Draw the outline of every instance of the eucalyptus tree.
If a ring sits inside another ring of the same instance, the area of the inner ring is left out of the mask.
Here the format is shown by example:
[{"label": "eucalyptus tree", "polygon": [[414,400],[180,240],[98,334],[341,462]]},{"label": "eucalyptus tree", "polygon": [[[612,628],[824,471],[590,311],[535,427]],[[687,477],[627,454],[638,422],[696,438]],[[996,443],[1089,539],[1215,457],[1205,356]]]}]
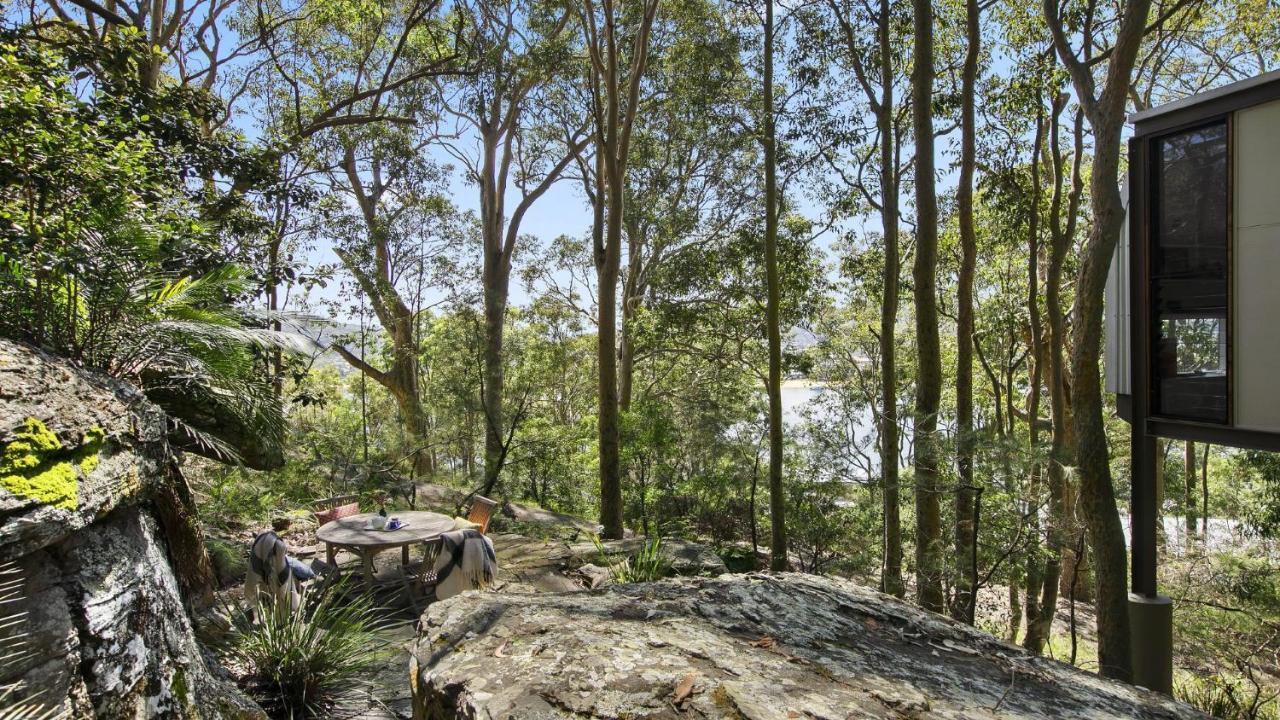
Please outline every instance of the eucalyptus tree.
[{"label": "eucalyptus tree", "polygon": [[628,412],[635,395],[635,376],[639,362],[664,351],[663,337],[643,331],[649,297],[664,292],[654,281],[664,263],[681,262],[689,246],[720,242],[748,211],[755,169],[751,140],[741,131],[741,109],[749,90],[740,60],[740,37],[716,1],[702,0],[675,5],[656,22],[645,89],[645,112],[638,118],[632,146],[624,228],[626,252],[622,291],[622,320],[619,350],[619,408]]},{"label": "eucalyptus tree", "polygon": [[765,290],[765,335],[769,356],[768,373],[764,383],[768,399],[769,475],[772,569],[787,568],[786,503],[787,494],[784,487],[785,445],[781,388],[784,368],[783,327],[782,319],[785,289],[781,285],[779,220],[790,213],[786,201],[789,183],[801,175],[815,156],[796,135],[798,127],[790,123],[790,112],[798,110],[797,98],[808,90],[814,79],[804,71],[791,73],[786,60],[794,53],[803,4],[733,0],[746,40],[743,46],[744,63],[756,88],[746,130],[759,146],[762,183],[759,199],[763,240],[762,284]]},{"label": "eucalyptus tree", "polygon": [[975,450],[973,392],[974,326],[974,280],[977,250],[974,222],[974,177],[976,166],[976,101],[981,45],[981,7],[978,0],[965,0],[965,53],[963,61],[960,100],[960,120],[961,132],[958,186],[956,196],[961,255],[957,291],[956,418],[956,454],[958,477],[955,501],[954,553],[957,570],[951,614],[955,618],[973,625],[978,581],[977,526],[981,488],[974,484],[974,456]]},{"label": "eucalyptus tree", "polygon": [[[1069,490],[1066,469],[1071,463],[1069,413],[1067,394],[1069,384],[1065,368],[1066,326],[1067,316],[1062,299],[1064,270],[1074,243],[1075,231],[1082,191],[1083,131],[1081,114],[1077,111],[1071,126],[1072,148],[1069,153],[1061,148],[1062,116],[1067,106],[1068,97],[1051,86],[1052,98],[1048,118],[1048,153],[1052,176],[1051,199],[1047,217],[1050,234],[1050,240],[1045,282],[1045,312],[1048,322],[1047,384],[1049,391],[1051,422],[1051,442],[1045,475],[1049,492],[1049,521],[1046,531],[1047,544],[1043,569],[1034,576],[1040,584],[1041,598],[1033,605],[1029,597],[1027,632],[1024,642],[1026,648],[1039,653],[1047,642],[1056,612],[1057,599],[1066,548],[1076,546],[1071,541],[1077,534],[1070,529],[1071,522],[1067,507]],[[1066,188],[1068,158],[1070,161],[1070,190]],[[1033,595],[1037,588],[1029,586],[1029,592]]]},{"label": "eucalyptus tree", "polygon": [[[489,494],[497,483],[513,436],[504,408],[505,368],[503,347],[513,255],[519,242],[522,219],[556,181],[591,139],[585,122],[568,122],[563,138],[558,134],[557,104],[564,104],[558,85],[571,70],[574,13],[559,4],[533,0],[472,0],[452,8],[474,59],[469,74],[436,81],[443,124],[441,146],[460,163],[468,181],[478,189],[482,251],[481,272],[485,340],[482,390],[485,432],[485,474],[479,492]],[[515,203],[508,214],[507,201],[513,190]]]},{"label": "eucalyptus tree", "polygon": [[331,348],[349,364],[388,391],[396,401],[405,429],[417,440],[412,455],[417,470],[431,470],[425,450],[430,443],[430,422],[422,402],[419,316],[427,304],[436,302],[445,277],[458,274],[449,258],[470,236],[468,219],[458,213],[446,196],[442,169],[423,152],[423,145],[414,134],[389,126],[370,126],[360,131],[335,134],[332,148],[337,166],[328,172],[331,196],[320,211],[325,222],[320,230],[333,242],[332,247],[385,332],[389,343],[389,357],[382,367],[336,343]]},{"label": "eucalyptus tree", "polygon": [[[1119,189],[1120,153],[1127,97],[1132,81],[1134,67],[1147,26],[1152,0],[1126,0],[1114,9],[1095,0],[1085,1],[1082,14],[1091,20],[1082,26],[1083,37],[1072,41],[1057,0],[1044,0],[1041,7],[1058,57],[1066,69],[1093,136],[1093,165],[1089,186],[1093,225],[1081,255],[1073,317],[1070,371],[1073,382],[1070,393],[1081,494],[1081,506],[1093,544],[1098,593],[1097,620],[1099,666],[1101,675],[1128,680],[1132,675],[1128,610],[1127,557],[1124,533],[1117,510],[1110,467],[1098,363],[1102,326],[1102,302],[1110,261],[1124,221],[1125,210]],[[1114,28],[1113,37],[1103,38],[1105,28]],[[1099,22],[1112,12],[1109,23]],[[1108,46],[1101,52],[1095,51],[1098,45]]]},{"label": "eucalyptus tree", "polygon": [[774,64],[776,27],[773,0],[766,0],[762,21],[762,105],[759,120],[764,169],[764,244],[767,299],[765,310],[769,361],[769,371],[766,385],[769,402],[769,424],[770,454],[769,477],[771,532],[771,570],[784,570],[788,567],[783,478],[783,411],[781,398],[782,360],[780,309],[781,290],[778,263],[778,222],[780,207],[777,175],[778,171]]},{"label": "eucalyptus tree", "polygon": [[944,568],[941,534],[940,499],[942,493],[940,476],[941,448],[937,430],[942,388],[942,374],[937,303],[938,210],[935,183],[933,96],[934,82],[934,13],[931,0],[913,0],[912,120],[915,143],[915,182],[916,244],[913,271],[917,357],[917,391],[913,422],[914,470],[916,525],[916,598],[922,607],[935,612],[944,612],[942,583]]},{"label": "eucalyptus tree", "polygon": [[597,273],[597,326],[599,374],[598,425],[602,536],[613,539],[622,537],[624,527],[617,366],[617,298],[621,267],[627,171],[634,123],[641,110],[641,89],[650,51],[650,35],[659,7],[659,0],[599,0],[583,0],[576,8],[589,65],[588,78],[595,170],[595,226],[593,230],[593,258]]},{"label": "eucalyptus tree", "polygon": [[[105,43],[111,34],[129,31],[154,50],[137,64],[138,77],[145,87],[155,89],[167,73],[181,85],[197,87],[207,91],[224,90],[224,99],[242,89],[245,78],[260,64],[261,32],[237,32],[233,19],[244,0],[196,0],[190,3],[146,0],[113,0],[103,3],[92,0],[43,0],[29,5],[33,27],[38,33],[52,29],[41,20],[52,18],[81,27],[99,43]],[[224,114],[206,119],[207,124],[220,124],[228,118]]]},{"label": "eucalyptus tree", "polygon": [[[272,146],[302,156],[323,189],[346,199],[329,203],[323,212],[333,221],[334,235],[325,238],[325,226],[318,226],[321,241],[334,240],[334,250],[389,337],[391,349],[388,365],[380,368],[337,343],[333,349],[354,367],[387,389],[396,400],[406,429],[425,447],[428,425],[419,394],[420,373],[415,318],[420,308],[416,291],[435,251],[421,249],[422,234],[437,231],[444,234],[430,240],[447,245],[466,223],[437,221],[452,209],[441,197],[442,168],[422,153],[433,136],[429,122],[433,117],[428,80],[458,71],[459,41],[439,17],[437,0],[401,0],[358,10],[342,2],[315,6],[271,33],[264,43],[272,71],[251,87]],[[252,22],[271,24],[271,18],[289,14],[289,9],[262,3],[254,9]],[[416,467],[426,469],[426,454],[414,453]],[[401,282],[413,276],[414,294]],[[362,230],[355,232],[351,219],[357,219]]]},{"label": "eucalyptus tree", "polygon": [[[908,33],[906,6],[891,0],[882,0],[877,4],[853,4],[830,1],[802,15],[805,28],[799,39],[814,73],[821,78],[809,99],[810,112],[804,113],[807,135],[829,139],[821,145],[820,161],[812,169],[836,223],[873,213],[879,216],[883,262],[879,301],[878,361],[880,368],[875,418],[877,430],[883,529],[883,561],[880,589],[896,596],[903,595],[899,473],[900,442],[898,332],[901,261],[900,226],[901,151],[906,121],[905,85],[906,49],[894,41]],[[875,122],[870,127],[859,120],[869,114]]]}]

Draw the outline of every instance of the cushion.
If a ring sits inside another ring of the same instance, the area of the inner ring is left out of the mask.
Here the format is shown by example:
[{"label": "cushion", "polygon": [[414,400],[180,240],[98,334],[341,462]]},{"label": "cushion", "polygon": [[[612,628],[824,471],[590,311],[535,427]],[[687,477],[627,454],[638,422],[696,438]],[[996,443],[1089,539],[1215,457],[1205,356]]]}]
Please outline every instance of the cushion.
[{"label": "cushion", "polygon": [[359,514],[359,507],[358,503],[349,503],[325,510],[314,513],[319,524],[323,525],[329,522],[354,515]]}]

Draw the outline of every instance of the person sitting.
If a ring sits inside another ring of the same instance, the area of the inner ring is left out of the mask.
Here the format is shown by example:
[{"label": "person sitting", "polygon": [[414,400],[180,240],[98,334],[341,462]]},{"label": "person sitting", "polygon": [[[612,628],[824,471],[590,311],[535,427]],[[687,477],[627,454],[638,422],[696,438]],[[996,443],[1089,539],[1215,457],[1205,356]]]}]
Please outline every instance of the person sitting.
[{"label": "person sitting", "polygon": [[[320,561],[316,561],[310,566],[295,558],[286,554],[286,562],[295,579],[301,583],[312,579],[316,576],[317,570],[316,565],[324,565]],[[272,531],[278,535],[286,534],[291,528],[292,520],[287,517],[281,516],[272,519]],[[318,568],[323,572],[324,568]]]},{"label": "person sitting", "polygon": [[291,522],[288,518],[279,517],[272,520],[272,529],[259,534],[254,538],[249,555],[249,565],[244,588],[245,599],[255,607],[260,604],[272,606],[279,617],[291,610],[296,609],[300,603],[299,583],[315,578],[314,570],[288,554],[288,546],[280,536],[289,530]]}]

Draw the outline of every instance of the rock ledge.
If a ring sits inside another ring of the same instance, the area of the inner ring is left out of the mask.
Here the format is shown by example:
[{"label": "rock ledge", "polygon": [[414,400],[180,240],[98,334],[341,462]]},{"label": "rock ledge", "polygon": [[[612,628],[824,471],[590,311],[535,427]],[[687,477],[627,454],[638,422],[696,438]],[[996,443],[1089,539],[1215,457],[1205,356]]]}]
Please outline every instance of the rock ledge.
[{"label": "rock ledge", "polygon": [[1035,657],[982,632],[923,611],[848,581],[793,573],[759,573],[615,586],[587,593],[529,594],[467,593],[431,606],[423,617],[424,634],[416,644],[411,669],[416,719],[433,720],[460,718],[662,718],[695,717],[764,719],[781,718],[1200,718],[1205,716],[1164,696],[1103,679],[1051,660]]}]

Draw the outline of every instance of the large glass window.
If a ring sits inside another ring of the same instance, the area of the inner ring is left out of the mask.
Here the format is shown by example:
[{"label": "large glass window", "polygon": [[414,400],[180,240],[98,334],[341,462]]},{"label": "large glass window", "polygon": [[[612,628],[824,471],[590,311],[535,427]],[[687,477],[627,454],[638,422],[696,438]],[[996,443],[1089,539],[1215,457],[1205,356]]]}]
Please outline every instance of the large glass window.
[{"label": "large glass window", "polygon": [[1217,123],[1156,139],[1152,144],[1152,206],[1149,267],[1153,325],[1152,370],[1152,415],[1227,423],[1228,202],[1228,146],[1226,123]]}]

